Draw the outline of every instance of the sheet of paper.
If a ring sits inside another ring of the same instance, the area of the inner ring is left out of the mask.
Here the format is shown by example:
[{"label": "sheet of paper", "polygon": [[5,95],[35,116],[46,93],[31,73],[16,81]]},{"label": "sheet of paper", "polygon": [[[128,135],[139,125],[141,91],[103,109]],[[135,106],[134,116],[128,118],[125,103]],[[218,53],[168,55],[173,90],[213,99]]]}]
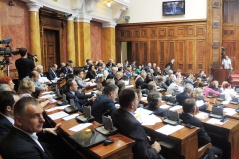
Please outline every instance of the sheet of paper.
[{"label": "sheet of paper", "polygon": [[133,85],[127,85],[126,88],[133,88],[135,86]]},{"label": "sheet of paper", "polygon": [[66,113],[62,111],[60,112],[59,112],[49,115],[48,116],[53,120],[59,119],[69,115],[69,114]]},{"label": "sheet of paper", "polygon": [[220,123],[221,119],[218,119],[212,118],[205,123],[208,123],[213,125],[216,124],[221,125],[225,123],[227,120],[223,121],[225,122],[221,122]]},{"label": "sheet of paper", "polygon": [[202,100],[197,100],[196,103],[197,107],[199,107],[203,105],[204,105],[204,101]]},{"label": "sheet of paper", "polygon": [[204,112],[200,112],[196,115],[194,116],[201,119],[205,119],[209,117],[209,114]]},{"label": "sheet of paper", "polygon": [[49,94],[45,95],[38,98],[51,98],[55,96],[57,94]]},{"label": "sheet of paper", "polygon": [[229,104],[230,101],[228,100],[224,101],[223,100],[222,104]]},{"label": "sheet of paper", "polygon": [[48,92],[43,92],[42,95],[44,95],[54,93],[53,91],[46,91]]},{"label": "sheet of paper", "polygon": [[67,107],[71,105],[65,105],[63,106],[58,106],[45,110],[46,112],[50,112],[56,110],[62,110]]},{"label": "sheet of paper", "polygon": [[157,130],[156,131],[163,134],[168,135],[169,135],[183,128],[185,126],[180,125],[174,126],[170,125],[166,125]]},{"label": "sheet of paper", "polygon": [[83,124],[79,124],[69,129],[70,130],[76,132],[80,131],[86,128],[87,128],[87,127],[92,125],[92,123],[81,123]]},{"label": "sheet of paper", "polygon": [[80,114],[77,113],[75,114],[74,114],[64,117],[63,120],[67,120],[66,121],[74,118]]},{"label": "sheet of paper", "polygon": [[230,108],[224,108],[223,111],[226,115],[232,116],[237,113],[235,110],[236,109]]},{"label": "sheet of paper", "polygon": [[141,117],[142,125],[154,125],[155,123],[162,122],[162,120],[158,117],[153,114],[152,115],[144,116],[144,118],[142,118]]},{"label": "sheet of paper", "polygon": [[142,96],[141,101],[143,101],[147,100],[147,97],[143,97]]},{"label": "sheet of paper", "polygon": [[171,106],[164,104],[165,105],[161,105],[160,108],[165,109],[167,109],[171,107]]},{"label": "sheet of paper", "polygon": [[173,111],[183,108],[181,107],[183,106],[177,105],[171,108],[168,109]]}]

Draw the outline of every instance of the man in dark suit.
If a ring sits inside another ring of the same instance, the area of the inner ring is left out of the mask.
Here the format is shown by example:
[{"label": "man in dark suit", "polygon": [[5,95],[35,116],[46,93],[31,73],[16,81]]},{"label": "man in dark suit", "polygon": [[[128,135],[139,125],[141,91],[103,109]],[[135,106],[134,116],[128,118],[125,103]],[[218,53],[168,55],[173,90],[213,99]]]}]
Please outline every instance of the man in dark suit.
[{"label": "man in dark suit", "polygon": [[[177,102],[178,100],[179,105],[182,105],[185,100],[185,99],[190,98],[191,98],[191,96],[193,92],[193,87],[192,85],[188,83],[188,84],[185,85],[184,92],[177,94],[176,96]],[[208,102],[204,102],[206,103],[199,107],[200,112],[201,111],[204,111],[207,107],[209,104]]]},{"label": "man in dark suit", "polygon": [[173,59],[165,65],[165,69],[166,68],[169,66],[170,66],[169,69],[173,70],[173,64],[175,61],[175,59]]},{"label": "man in dark suit", "polygon": [[180,106],[181,105],[182,105],[185,99],[190,98],[191,98],[191,94],[193,93],[193,86],[190,84],[186,84],[183,92],[176,95],[176,98]]},{"label": "man in dark suit", "polygon": [[160,145],[158,142],[154,142],[151,146],[149,139],[146,134],[142,126],[139,121],[135,118],[134,113],[137,108],[139,102],[138,97],[136,93],[133,89],[126,89],[121,92],[119,96],[119,100],[120,108],[112,113],[111,118],[112,116],[113,123],[118,129],[120,133],[131,138],[135,140],[135,144],[132,149],[133,155],[134,155],[134,159],[161,159],[163,158],[159,153],[161,149]]},{"label": "man in dark suit", "polygon": [[147,89],[148,85],[148,84],[144,82],[146,81],[144,81],[147,75],[147,74],[144,70],[140,72],[142,73],[141,74],[137,76],[135,80],[136,88],[140,88],[139,87],[142,89]]},{"label": "man in dark suit", "polygon": [[57,76],[56,72],[54,71],[56,71],[58,66],[55,64],[48,70],[47,78],[50,80],[54,80]]},{"label": "man in dark suit", "polygon": [[13,124],[14,124],[13,113],[13,106],[16,101],[18,101],[19,98],[18,95],[13,92],[9,91],[4,91],[0,93],[0,142],[1,144],[2,140],[5,136],[10,130],[11,129]]},{"label": "man in dark suit", "polygon": [[[183,103],[183,112],[184,113],[180,114],[180,118],[182,119],[185,124],[189,124],[193,125],[197,127],[199,127],[198,136],[198,147],[204,146],[205,145],[211,142],[211,140],[209,136],[206,132],[202,122],[198,119],[194,117],[195,113],[197,112],[197,108],[195,100],[192,98],[187,98],[189,99],[185,99]],[[214,158],[214,154],[216,154],[218,157],[220,159],[222,155],[222,150],[214,146],[213,145],[212,150],[209,150],[208,155],[211,157],[209,158]]]},{"label": "man in dark suit", "polygon": [[71,79],[69,79],[68,81],[67,79],[66,88],[67,90],[65,94],[66,95],[66,99],[67,99],[69,103],[70,101],[70,99],[74,99],[75,106],[77,107],[79,111],[83,112],[83,106],[89,104],[87,105],[91,105],[93,101],[94,101],[96,97],[93,94],[89,95],[85,95],[78,92],[78,85],[75,80]]},{"label": "man in dark suit", "polygon": [[3,158],[14,159],[18,159],[22,158],[27,159],[52,159],[51,155],[48,151],[37,139],[36,133],[42,131],[43,127],[44,120],[43,115],[43,111],[44,111],[42,107],[35,98],[29,97],[24,97],[21,99],[15,104],[14,109],[14,121],[15,121],[14,125],[10,131],[3,140],[1,146],[1,154]]},{"label": "man in dark suit", "polygon": [[104,88],[104,93],[96,98],[92,105],[92,114],[97,122],[102,123],[102,115],[106,112],[108,111],[108,114],[110,114],[117,109],[114,102],[118,95],[118,88],[117,86],[112,84],[113,85],[109,85]]}]

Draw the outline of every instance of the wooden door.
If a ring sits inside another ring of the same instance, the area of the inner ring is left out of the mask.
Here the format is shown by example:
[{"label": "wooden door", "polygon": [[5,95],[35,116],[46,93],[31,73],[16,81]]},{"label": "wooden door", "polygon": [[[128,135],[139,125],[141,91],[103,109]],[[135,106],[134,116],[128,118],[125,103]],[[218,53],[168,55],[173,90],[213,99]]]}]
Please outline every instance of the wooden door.
[{"label": "wooden door", "polygon": [[58,50],[59,50],[59,41],[58,36],[59,38],[59,33],[58,31],[50,30],[45,29],[44,32],[44,40],[43,57],[43,66],[45,71],[49,69],[53,64],[58,63],[59,63],[60,59],[60,54]]}]

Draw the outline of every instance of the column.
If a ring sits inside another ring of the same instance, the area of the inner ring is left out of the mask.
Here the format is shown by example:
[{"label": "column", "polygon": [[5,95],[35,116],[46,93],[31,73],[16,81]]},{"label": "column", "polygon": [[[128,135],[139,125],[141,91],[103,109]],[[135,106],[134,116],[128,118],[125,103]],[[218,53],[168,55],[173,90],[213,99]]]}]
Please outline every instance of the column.
[{"label": "column", "polygon": [[39,10],[41,6],[39,4],[35,3],[28,3],[27,5],[29,9],[29,25],[30,43],[30,48],[29,52],[34,55],[36,54],[38,59],[38,63],[41,64],[42,64],[41,44],[40,41],[40,31],[39,14]]},{"label": "column", "polygon": [[76,46],[76,52],[78,52],[78,56],[76,60],[78,61],[78,65],[80,66],[84,66],[85,64],[86,59],[91,59],[91,50],[90,33],[90,20],[92,19],[90,16],[84,15],[76,18],[75,24],[75,28]]},{"label": "column", "polygon": [[67,57],[69,61],[70,59],[73,63],[72,66],[76,66],[76,58],[75,45],[74,24],[74,19],[73,21],[74,17],[72,16],[68,18],[67,23]]},{"label": "column", "polygon": [[112,60],[116,61],[116,49],[115,45],[116,41],[115,36],[115,27],[116,23],[112,22],[108,23],[104,23],[103,26],[104,42],[103,46],[104,48],[104,54],[103,61],[107,63],[109,59],[114,59]]}]

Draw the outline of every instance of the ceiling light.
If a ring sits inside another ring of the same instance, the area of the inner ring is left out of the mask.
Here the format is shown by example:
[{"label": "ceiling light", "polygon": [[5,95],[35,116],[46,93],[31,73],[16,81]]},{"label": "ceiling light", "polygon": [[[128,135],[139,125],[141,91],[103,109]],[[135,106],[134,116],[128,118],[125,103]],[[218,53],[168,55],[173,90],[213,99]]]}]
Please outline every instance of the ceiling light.
[{"label": "ceiling light", "polygon": [[107,1],[107,6],[110,7],[111,7],[111,2],[109,1]]}]

